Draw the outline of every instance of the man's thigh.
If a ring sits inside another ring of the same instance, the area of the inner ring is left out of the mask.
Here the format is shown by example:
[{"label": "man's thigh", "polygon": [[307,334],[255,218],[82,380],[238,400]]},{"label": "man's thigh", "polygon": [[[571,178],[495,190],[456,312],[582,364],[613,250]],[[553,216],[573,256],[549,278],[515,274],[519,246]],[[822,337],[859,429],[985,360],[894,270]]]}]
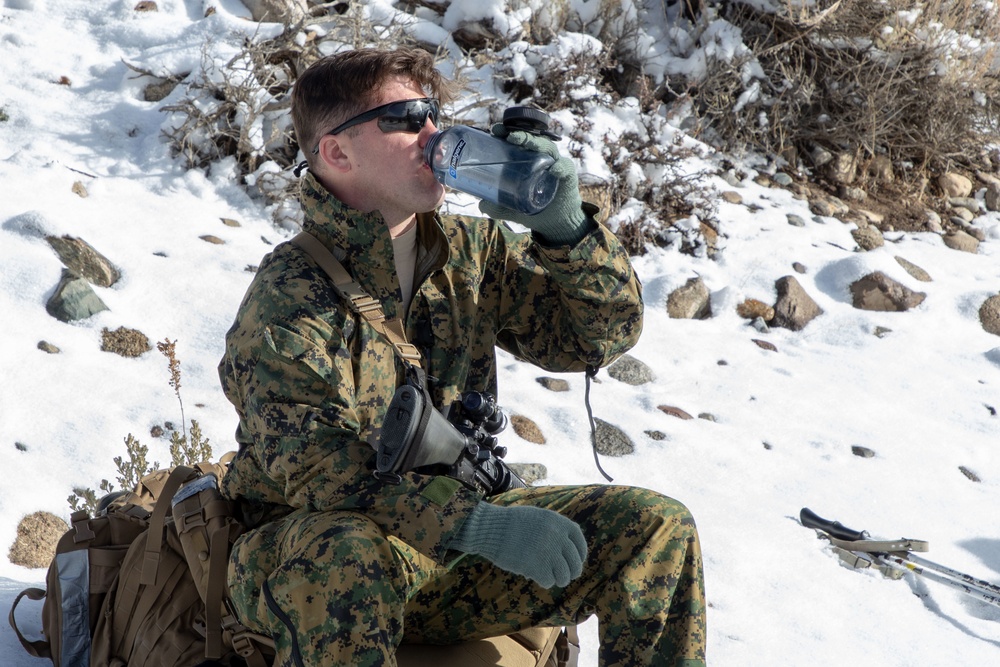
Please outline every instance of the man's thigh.
[{"label": "man's thigh", "polygon": [[446,568],[438,568],[404,544],[393,543],[411,583],[407,601],[404,629],[405,642],[449,643],[511,633],[528,627],[566,625],[580,622],[593,613],[598,605],[600,592],[645,545],[649,534],[665,513],[686,511],[682,505],[660,495],[643,489],[602,485],[586,486],[545,486],[514,490],[489,499],[498,506],[528,504],[553,510],[576,521],[581,527],[588,541],[588,556],[582,575],[565,587],[542,588],[529,579],[499,569],[479,556],[460,556]]}]

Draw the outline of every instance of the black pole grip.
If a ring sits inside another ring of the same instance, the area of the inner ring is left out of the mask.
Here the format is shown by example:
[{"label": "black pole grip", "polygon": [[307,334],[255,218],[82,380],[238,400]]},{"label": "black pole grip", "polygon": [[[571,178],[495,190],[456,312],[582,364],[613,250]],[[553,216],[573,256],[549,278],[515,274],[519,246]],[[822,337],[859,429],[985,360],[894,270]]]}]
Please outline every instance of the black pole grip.
[{"label": "black pole grip", "polygon": [[864,531],[857,531],[846,527],[838,521],[832,521],[819,516],[807,508],[802,508],[800,512],[800,521],[804,527],[811,528],[822,531],[835,538],[846,541],[857,541],[866,539],[867,535]]}]

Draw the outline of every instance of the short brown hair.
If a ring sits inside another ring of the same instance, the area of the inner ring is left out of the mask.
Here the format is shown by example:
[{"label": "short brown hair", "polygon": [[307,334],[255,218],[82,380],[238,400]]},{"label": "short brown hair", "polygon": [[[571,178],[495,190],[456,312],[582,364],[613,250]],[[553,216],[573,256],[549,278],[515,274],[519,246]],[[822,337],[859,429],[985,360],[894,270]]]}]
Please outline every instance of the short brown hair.
[{"label": "short brown hair", "polygon": [[452,85],[435,69],[433,57],[425,51],[412,48],[389,50],[366,48],[343,52],[324,57],[310,65],[295,83],[292,98],[292,119],[299,146],[311,162],[312,150],[323,134],[341,123],[373,106],[376,91],[390,79],[401,76],[413,80],[427,93],[445,102],[452,97]]}]

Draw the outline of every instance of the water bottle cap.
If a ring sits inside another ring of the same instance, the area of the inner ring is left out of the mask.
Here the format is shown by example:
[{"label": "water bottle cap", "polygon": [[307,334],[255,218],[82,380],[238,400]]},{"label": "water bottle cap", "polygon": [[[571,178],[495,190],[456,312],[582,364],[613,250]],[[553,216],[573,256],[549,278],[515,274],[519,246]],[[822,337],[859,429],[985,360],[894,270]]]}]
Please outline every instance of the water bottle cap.
[{"label": "water bottle cap", "polygon": [[549,130],[550,116],[542,110],[532,107],[520,106],[506,108],[503,114],[503,125],[511,130],[520,130],[536,135],[544,136],[557,141],[561,139],[560,135]]}]

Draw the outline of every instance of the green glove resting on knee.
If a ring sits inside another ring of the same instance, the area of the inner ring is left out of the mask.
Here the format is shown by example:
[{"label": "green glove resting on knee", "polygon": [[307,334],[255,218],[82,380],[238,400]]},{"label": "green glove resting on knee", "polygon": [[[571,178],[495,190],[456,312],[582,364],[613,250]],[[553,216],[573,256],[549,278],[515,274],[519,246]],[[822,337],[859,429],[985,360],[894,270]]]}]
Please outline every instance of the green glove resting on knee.
[{"label": "green glove resting on knee", "polygon": [[583,210],[575,165],[569,158],[560,156],[557,146],[548,139],[518,130],[511,131],[501,124],[496,124],[490,129],[494,135],[523,148],[549,155],[557,161],[549,167],[549,172],[558,178],[558,189],[552,202],[543,211],[530,215],[491,202],[481,201],[479,205],[480,211],[492,218],[511,221],[527,227],[541,237],[548,246],[574,245],[584,238],[594,227],[595,223]]},{"label": "green glove resting on knee", "polygon": [[453,549],[482,556],[501,569],[530,578],[543,587],[564,586],[580,575],[587,552],[587,545],[581,529],[577,523],[551,510],[532,506],[499,506],[481,501],[469,516],[450,545]]}]

